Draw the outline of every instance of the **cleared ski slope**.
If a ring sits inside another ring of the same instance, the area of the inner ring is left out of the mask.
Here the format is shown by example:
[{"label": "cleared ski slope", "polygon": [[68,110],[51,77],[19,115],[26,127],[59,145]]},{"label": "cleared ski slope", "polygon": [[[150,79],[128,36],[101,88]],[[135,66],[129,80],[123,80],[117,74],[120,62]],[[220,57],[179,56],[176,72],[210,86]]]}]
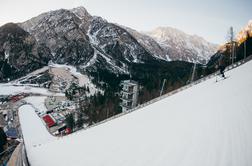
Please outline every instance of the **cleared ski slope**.
[{"label": "cleared ski slope", "polygon": [[52,137],[44,132],[47,130],[41,130],[29,129],[33,126],[28,121],[42,125],[41,120],[34,120],[33,112],[31,110],[23,114],[24,110],[20,110],[21,125],[23,132],[26,144],[30,145],[29,138],[37,134],[41,134],[40,139],[49,141],[43,142],[38,146],[27,146],[28,158],[31,166],[53,166],[57,165],[64,166],[81,166],[85,165],[90,166],[184,166],[252,166],[252,61],[243,65],[226,73],[230,77],[226,80],[215,83],[215,78],[210,79],[174,95],[134,112],[86,130],[84,130],[60,139],[42,138],[41,137]]}]

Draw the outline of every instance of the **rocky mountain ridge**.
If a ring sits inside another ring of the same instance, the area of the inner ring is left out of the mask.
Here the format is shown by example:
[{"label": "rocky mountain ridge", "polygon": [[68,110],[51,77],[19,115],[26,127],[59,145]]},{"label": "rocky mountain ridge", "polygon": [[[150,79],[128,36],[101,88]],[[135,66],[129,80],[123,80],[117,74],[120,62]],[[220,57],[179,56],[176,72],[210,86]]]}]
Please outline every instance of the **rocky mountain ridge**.
[{"label": "rocky mountain ridge", "polygon": [[177,29],[169,27],[159,27],[155,29],[152,31],[144,33],[156,40],[158,44],[160,44],[161,48],[162,48],[167,51],[171,60],[177,60],[184,61],[201,63],[205,64],[210,58],[217,50],[217,45],[211,43],[206,41],[205,39],[196,35],[189,35]]},{"label": "rocky mountain ridge", "polygon": [[[177,60],[202,63],[206,61],[205,57],[199,55],[200,50],[197,51],[188,49],[182,47],[178,47],[178,42],[174,42],[169,39],[170,47],[166,46],[158,40],[156,41],[153,35],[140,33],[132,29],[111,23],[100,17],[90,15],[84,7],[80,7],[69,10],[63,9],[47,12],[24,22],[16,24],[33,39],[34,45],[44,51],[44,55],[38,54],[45,58],[46,56],[46,60],[41,59],[38,66],[45,65],[50,59],[55,63],[73,65],[85,72],[94,72],[98,70],[105,70],[117,74],[129,74],[133,64],[136,64],[167,63],[173,60]],[[183,42],[183,36],[178,39]],[[27,65],[23,67],[31,68]],[[203,48],[208,50],[208,47]],[[173,41],[177,40],[175,37]],[[38,58],[37,54],[34,55]]]},{"label": "rocky mountain ridge", "polygon": [[10,23],[0,27],[0,80],[4,81],[8,81],[8,80],[17,78],[23,74],[28,73],[45,65],[47,65],[51,55],[49,48],[45,46],[38,43],[34,37],[15,24],[14,23]]}]

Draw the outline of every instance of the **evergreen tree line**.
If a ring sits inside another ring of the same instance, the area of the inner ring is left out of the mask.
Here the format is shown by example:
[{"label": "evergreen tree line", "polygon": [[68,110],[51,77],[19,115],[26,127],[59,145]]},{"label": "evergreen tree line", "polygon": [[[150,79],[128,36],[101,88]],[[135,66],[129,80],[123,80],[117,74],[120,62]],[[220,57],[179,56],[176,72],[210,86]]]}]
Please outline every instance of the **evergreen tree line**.
[{"label": "evergreen tree line", "polygon": [[[163,80],[166,79],[166,83],[164,87],[164,93],[166,93],[176,89],[188,83],[191,76],[191,72],[193,65],[192,63],[177,61],[166,63],[168,62],[160,61],[158,63],[154,61],[155,62],[150,63],[140,64],[132,64],[129,66],[131,75],[126,75],[114,74],[108,71],[104,70],[99,70],[91,74],[93,78],[93,83],[97,85],[102,89],[105,89],[103,93],[99,93],[84,100],[80,105],[81,111],[84,115],[83,117],[87,116],[89,118],[84,121],[90,125],[98,122],[120,113],[121,113],[120,101],[120,92],[122,87],[120,85],[121,81],[130,79],[134,80],[138,82],[140,86],[139,93],[138,104],[142,104],[146,102],[159,96]],[[200,77],[202,73],[202,68],[199,64],[197,75],[196,78]]]},{"label": "evergreen tree line", "polygon": [[[4,150],[4,146],[7,142],[7,138],[2,128],[0,126],[0,153],[2,153]],[[1,155],[0,156],[1,158]]]},{"label": "evergreen tree line", "polygon": [[234,55],[235,57],[233,62],[236,62],[241,60],[251,55],[252,55],[252,37],[247,36],[249,37],[243,42],[239,44],[235,42],[233,42],[233,50],[232,47],[232,43],[230,42],[226,44],[225,45],[225,51],[219,51],[214,55],[211,58],[207,65],[206,74],[210,74],[218,70],[218,64],[221,56],[225,57],[224,58],[225,64],[227,66],[232,64],[232,49],[234,52]]}]

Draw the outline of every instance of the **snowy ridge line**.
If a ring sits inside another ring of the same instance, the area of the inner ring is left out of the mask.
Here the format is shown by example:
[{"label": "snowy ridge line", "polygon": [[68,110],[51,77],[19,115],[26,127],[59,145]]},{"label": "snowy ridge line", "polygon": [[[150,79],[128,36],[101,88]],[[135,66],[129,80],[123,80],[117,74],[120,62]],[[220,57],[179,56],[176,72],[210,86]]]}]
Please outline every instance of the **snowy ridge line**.
[{"label": "snowy ridge line", "polygon": [[[181,87],[177,89],[166,94],[151,100],[150,101],[140,105],[132,109],[127,111],[128,112],[121,113],[104,120],[86,128],[82,129],[79,130],[72,134],[77,134],[83,130],[86,130],[97,126],[107,122],[125,115],[133,112],[137,111],[142,108],[148,106],[161,100],[171,96],[177,93],[190,88],[191,87],[214,77],[218,75],[219,73],[219,71],[217,71],[207,76],[197,80],[191,83]],[[244,64],[252,59],[252,54],[245,59],[239,61],[231,65],[226,68],[225,72],[231,70],[240,66],[243,64]],[[72,135],[68,135],[66,136],[70,136]]]}]

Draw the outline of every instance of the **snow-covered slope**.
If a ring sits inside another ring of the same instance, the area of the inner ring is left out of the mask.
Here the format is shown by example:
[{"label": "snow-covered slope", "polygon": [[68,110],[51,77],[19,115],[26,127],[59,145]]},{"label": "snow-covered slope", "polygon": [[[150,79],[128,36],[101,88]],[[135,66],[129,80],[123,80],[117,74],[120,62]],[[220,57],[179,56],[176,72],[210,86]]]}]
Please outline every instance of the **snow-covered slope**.
[{"label": "snow-covered slope", "polygon": [[43,95],[47,96],[64,96],[64,94],[62,93],[57,93],[49,92],[48,89],[44,88],[34,87],[27,85],[18,85],[10,83],[2,84],[1,82],[0,87],[0,95],[15,95],[21,93],[30,93]]},{"label": "snow-covered slope", "polygon": [[[215,77],[167,98],[134,112],[97,126],[68,136],[61,139],[45,143],[35,147],[27,146],[28,158],[31,165],[38,166],[70,165],[111,166],[161,166],[165,165],[178,166],[252,166],[252,104],[251,100],[252,96],[252,61],[226,73],[229,78],[225,80],[215,83]],[[30,144],[30,138],[36,133],[29,133],[31,125],[21,120],[21,124],[26,144]],[[33,113],[26,110],[19,110],[20,118],[28,117]],[[32,118],[37,118],[32,115],[31,120],[35,123],[42,124],[40,120],[33,121]],[[39,133],[44,136],[47,134]]]},{"label": "snow-covered slope", "polygon": [[51,135],[47,130],[45,126],[42,121],[35,112],[35,108],[31,105],[27,104],[28,105],[24,105],[19,108],[20,123],[21,123],[22,132],[25,142],[25,144],[28,154],[31,148],[32,149],[41,144],[55,140],[56,138]]},{"label": "snow-covered slope", "polygon": [[217,45],[208,42],[204,39],[201,37],[194,35],[189,35],[177,29],[169,27],[160,27],[153,30],[154,31],[147,32],[145,33],[154,39],[159,43],[161,47],[169,52],[169,55],[172,60],[181,60],[191,62],[206,63],[209,59],[217,50]]}]

